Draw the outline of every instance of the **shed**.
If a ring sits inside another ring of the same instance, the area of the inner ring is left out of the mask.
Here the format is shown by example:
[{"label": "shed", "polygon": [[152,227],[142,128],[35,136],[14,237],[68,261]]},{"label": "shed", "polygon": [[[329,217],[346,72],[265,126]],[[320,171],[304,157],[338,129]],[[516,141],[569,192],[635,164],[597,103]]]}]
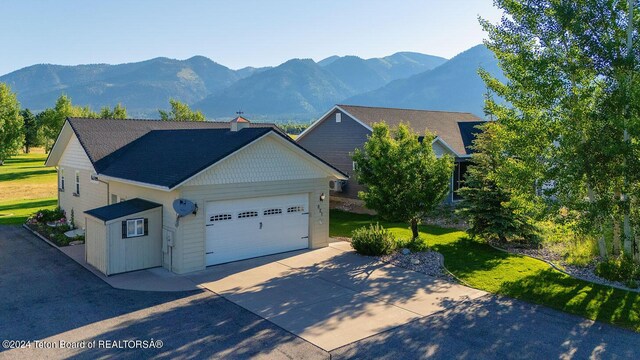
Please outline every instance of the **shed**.
[{"label": "shed", "polygon": [[109,275],[154,267],[162,266],[162,205],[139,198],[133,199],[86,211],[85,224],[86,233],[85,252],[87,262],[105,274]]}]

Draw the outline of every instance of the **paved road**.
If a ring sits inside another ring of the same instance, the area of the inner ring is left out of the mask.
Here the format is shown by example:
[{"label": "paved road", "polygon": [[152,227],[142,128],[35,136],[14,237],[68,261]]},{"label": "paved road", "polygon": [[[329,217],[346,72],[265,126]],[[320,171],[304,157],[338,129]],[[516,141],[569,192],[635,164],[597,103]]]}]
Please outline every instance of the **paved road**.
[{"label": "paved road", "polygon": [[586,320],[542,307],[497,298],[490,296],[475,300],[472,304],[461,305],[335,350],[329,354],[231,302],[207,292],[167,293],[148,293],[113,289],[70,259],[20,228],[0,225],[0,338],[20,340],[47,339],[53,341],[159,339],[165,343],[162,349],[131,350],[119,349],[11,350],[0,352],[0,358],[93,358],[114,355],[125,358],[305,358],[363,358],[411,359],[416,358],[463,359],[522,358],[529,359],[640,358],[640,334]]}]

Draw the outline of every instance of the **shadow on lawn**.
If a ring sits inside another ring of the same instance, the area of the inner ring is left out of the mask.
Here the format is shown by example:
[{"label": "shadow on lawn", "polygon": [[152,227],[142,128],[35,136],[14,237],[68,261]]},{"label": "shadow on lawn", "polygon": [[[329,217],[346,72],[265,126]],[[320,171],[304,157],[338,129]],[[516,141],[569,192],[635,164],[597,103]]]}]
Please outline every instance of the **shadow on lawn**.
[{"label": "shadow on lawn", "polygon": [[57,204],[57,199],[51,199],[47,200],[40,200],[30,201],[26,200],[18,203],[13,203],[9,205],[0,205],[0,212],[3,211],[15,210],[19,209],[42,208],[52,206]]},{"label": "shadow on lawn", "polygon": [[0,174],[0,181],[10,181],[23,180],[32,177],[51,174],[55,174],[56,170],[52,168],[46,169],[40,168],[40,170],[35,170],[15,172]]},{"label": "shadow on lawn", "polygon": [[640,294],[591,283],[573,278],[552,269],[548,269],[512,282],[506,282],[500,287],[499,293],[541,304],[568,312],[632,329],[640,332]]}]

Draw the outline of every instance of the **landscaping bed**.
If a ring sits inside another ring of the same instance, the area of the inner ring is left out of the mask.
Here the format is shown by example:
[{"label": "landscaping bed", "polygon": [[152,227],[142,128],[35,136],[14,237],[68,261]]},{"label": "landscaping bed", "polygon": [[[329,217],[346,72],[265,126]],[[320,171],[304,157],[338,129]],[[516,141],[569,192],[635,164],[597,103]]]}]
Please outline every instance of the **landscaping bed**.
[{"label": "landscaping bed", "polygon": [[75,228],[73,225],[73,220],[68,220],[64,212],[58,208],[52,210],[47,209],[41,210],[35,213],[29,218],[25,224],[29,229],[37,233],[49,241],[58,246],[66,246],[75,244],[84,243],[84,235],[67,236],[65,233],[69,232]]}]

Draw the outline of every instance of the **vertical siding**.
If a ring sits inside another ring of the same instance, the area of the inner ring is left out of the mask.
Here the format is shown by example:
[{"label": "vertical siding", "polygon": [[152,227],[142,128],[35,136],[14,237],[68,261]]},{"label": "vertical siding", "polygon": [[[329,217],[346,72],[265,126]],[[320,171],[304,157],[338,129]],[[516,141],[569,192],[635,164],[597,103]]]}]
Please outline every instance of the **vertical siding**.
[{"label": "vertical siding", "polygon": [[87,216],[86,223],[86,232],[85,247],[87,262],[102,272],[107,274],[107,230],[104,223],[89,216]]},{"label": "vertical siding", "polygon": [[[109,275],[124,272],[162,266],[162,207],[150,210],[111,221],[108,224],[110,236],[109,239]],[[138,218],[148,218],[148,235],[134,238],[122,238],[122,221]]]},{"label": "vertical siding", "polygon": [[[176,267],[174,257],[174,270],[179,273],[201,270],[205,268],[205,215],[206,203],[210,201],[239,199],[244,198],[274,196],[301,193],[309,193],[309,248],[316,248],[326,246],[328,242],[329,206],[328,185],[330,178],[324,178],[235,184],[224,184],[197,186],[183,186],[181,196],[197,203],[200,208],[196,216],[190,215],[181,219],[179,228],[182,246],[180,254],[180,268]],[[320,195],[323,191],[326,196],[325,201],[319,202]]]},{"label": "vertical siding", "polygon": [[342,192],[330,193],[334,196],[353,198],[357,198],[357,192],[363,189],[355,180],[351,156],[354,150],[363,146],[371,132],[346,114],[342,112],[340,124],[336,122],[336,113],[341,111],[337,110],[327,116],[326,120],[318,125],[303,137],[297,141],[300,145],[347,174],[351,176]]},{"label": "vertical siding", "polygon": [[179,229],[175,229],[176,216],[172,204],[175,199],[179,198],[179,193],[176,191],[168,192],[117,182],[110,182],[109,187],[110,194],[114,194],[122,198],[128,199],[139,198],[158,203],[163,205],[163,217],[162,222],[165,229],[174,232],[175,238],[175,246],[172,251],[173,255],[170,251],[163,256],[163,266],[169,270],[171,261],[170,255],[173,256],[173,264],[174,271],[181,266],[180,261],[175,255],[181,249]]},{"label": "vertical siding", "polygon": [[[108,204],[107,195],[107,185],[99,182],[91,181],[90,177],[94,170],[90,161],[79,142],[75,134],[73,134],[61,157],[60,161],[58,165],[59,169],[64,169],[65,185],[65,190],[58,193],[59,206],[66,212],[68,219],[71,215],[73,209],[76,226],[83,227],[85,222],[85,216],[84,211],[103,206]],[[80,196],[74,196],[75,188],[75,172],[79,170],[80,178]],[[60,181],[57,186],[60,187]]]}]

